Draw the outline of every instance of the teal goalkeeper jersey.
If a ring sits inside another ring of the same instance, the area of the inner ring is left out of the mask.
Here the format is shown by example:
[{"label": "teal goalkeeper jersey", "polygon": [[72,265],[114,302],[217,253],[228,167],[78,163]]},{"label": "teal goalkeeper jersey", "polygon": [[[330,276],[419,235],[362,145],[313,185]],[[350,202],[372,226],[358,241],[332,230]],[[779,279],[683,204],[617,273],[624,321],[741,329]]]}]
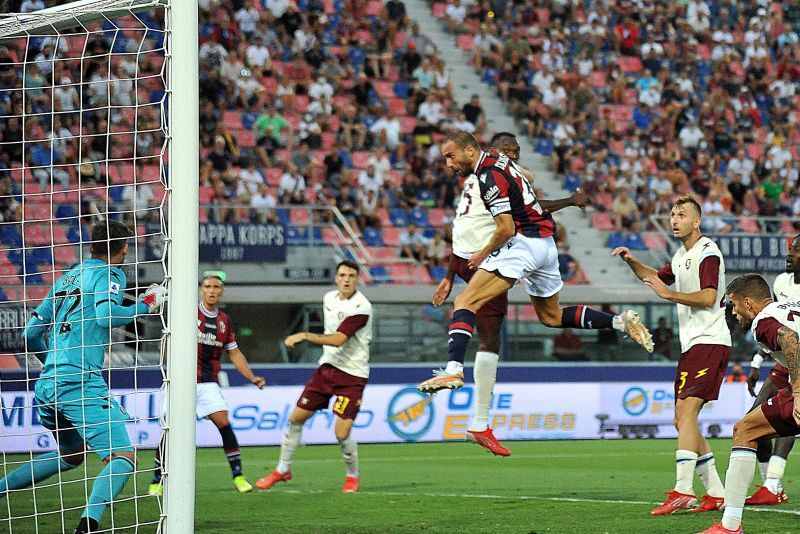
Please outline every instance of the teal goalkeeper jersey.
[{"label": "teal goalkeeper jersey", "polygon": [[36,309],[26,327],[25,336],[31,352],[47,352],[41,378],[51,378],[62,384],[103,381],[100,373],[112,328],[125,325],[133,321],[137,313],[147,313],[147,306],[141,302],[130,306],[122,306],[123,296],[126,286],[126,276],[122,270],[101,260],[92,258],[77,265],[57,280],[45,298]]}]

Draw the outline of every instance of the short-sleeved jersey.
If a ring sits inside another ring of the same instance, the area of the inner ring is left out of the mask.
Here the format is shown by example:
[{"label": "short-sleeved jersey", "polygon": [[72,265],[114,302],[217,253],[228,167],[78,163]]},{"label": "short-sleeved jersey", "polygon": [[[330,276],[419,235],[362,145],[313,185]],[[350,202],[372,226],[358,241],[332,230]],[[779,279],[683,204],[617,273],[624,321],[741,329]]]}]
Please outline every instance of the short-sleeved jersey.
[{"label": "short-sleeved jersey", "polygon": [[235,337],[233,325],[229,316],[220,310],[208,311],[201,302],[198,307],[198,346],[197,383],[212,382],[217,382],[223,350],[232,350],[238,347]]},{"label": "short-sleeved jersey", "polygon": [[671,262],[665,265],[658,273],[659,278],[667,285],[675,284],[677,292],[692,293],[711,287],[717,291],[717,297],[714,304],[709,308],[693,307],[677,303],[677,311],[679,322],[679,335],[683,353],[696,344],[715,344],[732,346],[730,333],[725,320],[725,310],[722,297],[725,284],[725,270],[724,259],[716,244],[704,235],[688,250],[682,246],[675,253]]},{"label": "short-sleeved jersey", "polygon": [[101,375],[105,351],[110,341],[112,317],[99,315],[96,308],[107,303],[121,306],[126,286],[126,276],[122,270],[102,260],[91,258],[73,267],[57,280],[46,297],[32,314],[44,324],[49,326],[48,349],[41,378],[55,378],[58,383],[84,383],[97,380],[105,385]]},{"label": "short-sleeved jersey", "polygon": [[492,216],[482,201],[478,179],[475,174],[471,174],[464,182],[462,194],[458,205],[453,223],[453,254],[468,260],[473,253],[482,249],[489,241],[495,230],[496,225]]},{"label": "short-sleeved jersey", "polygon": [[511,215],[515,223],[516,233],[533,238],[554,236],[556,226],[551,214],[543,210],[539,204],[531,185],[525,177],[522,169],[503,154],[481,152],[474,174],[478,177],[481,197],[486,208],[493,217],[506,213]]},{"label": "short-sleeved jersey", "polygon": [[786,302],[773,302],[766,306],[754,319],[751,329],[755,339],[767,353],[783,366],[788,366],[785,357],[778,342],[778,330],[782,327],[786,327],[800,334],[800,301],[790,301]]},{"label": "short-sleeved jersey", "polygon": [[790,273],[786,272],[777,276],[773,284],[773,292],[777,301],[782,302],[793,300],[800,300],[800,284],[796,284],[794,281],[794,273]]},{"label": "short-sleeved jersey", "polygon": [[324,315],[324,333],[328,335],[343,331],[348,337],[347,341],[339,347],[323,345],[323,354],[319,361],[320,365],[327,363],[351,375],[365,378],[369,378],[369,347],[372,337],[372,305],[361,292],[356,291],[349,299],[343,300],[339,297],[338,290],[327,292],[323,299]]}]

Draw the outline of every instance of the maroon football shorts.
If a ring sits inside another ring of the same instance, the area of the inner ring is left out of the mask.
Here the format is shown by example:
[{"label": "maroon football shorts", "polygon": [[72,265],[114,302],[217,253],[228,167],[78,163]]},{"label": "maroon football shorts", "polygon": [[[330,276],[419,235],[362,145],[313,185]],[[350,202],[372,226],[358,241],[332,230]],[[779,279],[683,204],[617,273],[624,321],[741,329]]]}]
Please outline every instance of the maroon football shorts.
[{"label": "maroon football shorts", "polygon": [[[508,306],[508,293],[505,292],[486,303],[479,309],[476,315],[483,317],[502,316],[506,315]],[[452,254],[450,265],[456,274],[468,283],[474,275],[476,271],[470,270],[467,260]]]},{"label": "maroon football shorts", "polygon": [[790,387],[789,378],[789,373],[788,368],[776,362],[770,373],[769,377],[770,381],[779,391],[784,389]]},{"label": "maroon football shorts", "polygon": [[761,404],[761,408],[766,418],[770,424],[780,436],[794,436],[800,434],[800,427],[795,420],[793,414],[794,399],[792,395],[791,389],[787,388],[778,392],[778,394]]},{"label": "maroon football shorts", "polygon": [[684,399],[688,397],[697,397],[707,401],[716,400],[719,395],[720,387],[725,375],[732,347],[722,345],[710,344],[699,344],[691,347],[681,355],[677,368],[674,388],[675,392],[675,399]]},{"label": "maroon football shorts", "polygon": [[337,398],[333,405],[332,410],[337,416],[343,419],[355,419],[361,405],[363,392],[368,380],[364,378],[351,375],[329,364],[323,364],[315,372],[307,383],[297,403],[297,407],[310,411],[314,411],[327,408],[331,397],[336,396]]}]

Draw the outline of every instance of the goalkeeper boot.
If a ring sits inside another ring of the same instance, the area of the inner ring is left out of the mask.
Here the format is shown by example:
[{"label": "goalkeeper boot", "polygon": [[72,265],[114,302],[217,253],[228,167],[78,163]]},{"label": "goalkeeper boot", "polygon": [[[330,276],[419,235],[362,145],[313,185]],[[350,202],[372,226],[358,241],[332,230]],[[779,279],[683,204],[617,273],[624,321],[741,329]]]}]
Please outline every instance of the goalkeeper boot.
[{"label": "goalkeeper boot", "polygon": [[239,493],[247,493],[253,491],[253,486],[247,481],[243,475],[239,475],[234,477],[233,481],[236,488]]},{"label": "goalkeeper boot", "polygon": [[279,482],[287,482],[293,478],[290,470],[285,473],[281,473],[275,469],[268,475],[258,480],[255,484],[256,487],[260,489],[265,490],[269,489]]},{"label": "goalkeeper boot", "polygon": [[667,498],[663,504],[654,509],[649,513],[652,515],[669,515],[684,510],[690,509],[697,505],[697,498],[693,495],[685,494],[675,491],[666,492]]},{"label": "goalkeeper boot", "polygon": [[741,524],[737,530],[731,530],[724,527],[721,522],[713,524],[710,528],[705,530],[697,534],[743,534],[743,530]]},{"label": "goalkeeper boot", "polygon": [[712,511],[722,510],[724,506],[724,497],[714,497],[706,494],[701,497],[701,504],[697,507],[688,511],[691,513],[696,513]]},{"label": "goalkeeper boot", "polygon": [[490,452],[498,456],[507,457],[511,455],[511,451],[502,445],[493,434],[492,429],[487,427],[487,429],[483,431],[476,431],[468,430],[466,435],[468,440],[484,447]]},{"label": "goalkeeper boot", "polygon": [[342,488],[342,493],[353,493],[357,492],[360,480],[359,477],[353,476],[348,475]]},{"label": "goalkeeper boot", "polygon": [[445,370],[439,369],[433,371],[434,377],[425,381],[418,385],[417,389],[423,393],[428,393],[432,394],[443,389],[457,389],[462,387],[464,382],[464,376],[463,372],[449,373]]},{"label": "goalkeeper boot", "polygon": [[639,314],[632,310],[627,310],[620,315],[624,323],[626,334],[634,341],[643,347],[648,353],[652,353],[654,349],[654,345],[651,334],[641,320]]},{"label": "goalkeeper boot", "polygon": [[159,482],[157,483],[152,483],[149,485],[147,494],[150,496],[159,496],[159,497],[163,496],[163,484]]},{"label": "goalkeeper boot", "polygon": [[746,499],[745,504],[749,506],[755,505],[762,506],[772,506],[781,504],[789,501],[788,497],[782,488],[779,493],[775,494],[766,487],[766,486],[761,485],[754,494]]},{"label": "goalkeeper boot", "polygon": [[82,517],[74,531],[74,534],[83,534],[96,533],[101,531],[99,526],[99,522],[93,518],[87,517]]}]

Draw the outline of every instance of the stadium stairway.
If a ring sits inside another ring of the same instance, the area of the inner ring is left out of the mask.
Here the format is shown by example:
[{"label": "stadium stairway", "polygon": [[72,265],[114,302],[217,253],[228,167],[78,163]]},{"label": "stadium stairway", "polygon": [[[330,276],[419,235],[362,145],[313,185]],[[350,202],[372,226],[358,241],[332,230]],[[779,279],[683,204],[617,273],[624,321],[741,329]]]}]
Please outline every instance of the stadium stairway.
[{"label": "stadium stairway", "polygon": [[[479,96],[487,118],[489,133],[504,131],[519,133],[519,129],[491,86],[483,83],[471,66],[469,53],[458,49],[456,45],[456,37],[448,32],[443,22],[432,16],[431,9],[426,0],[405,0],[408,16],[419,24],[421,32],[431,38],[440,53],[444,55],[452,86],[455,100],[460,103],[467,102],[473,93]],[[566,209],[555,217],[568,228],[569,252],[581,265],[591,283],[605,285],[624,285],[638,282],[635,277],[624,263],[610,256],[610,251],[606,246],[607,232],[597,230],[591,226],[591,214],[573,209]],[[549,169],[549,160],[534,152],[532,147],[521,136],[521,164],[533,172],[536,178],[536,187],[542,190],[547,199],[561,198],[569,194]]]}]

